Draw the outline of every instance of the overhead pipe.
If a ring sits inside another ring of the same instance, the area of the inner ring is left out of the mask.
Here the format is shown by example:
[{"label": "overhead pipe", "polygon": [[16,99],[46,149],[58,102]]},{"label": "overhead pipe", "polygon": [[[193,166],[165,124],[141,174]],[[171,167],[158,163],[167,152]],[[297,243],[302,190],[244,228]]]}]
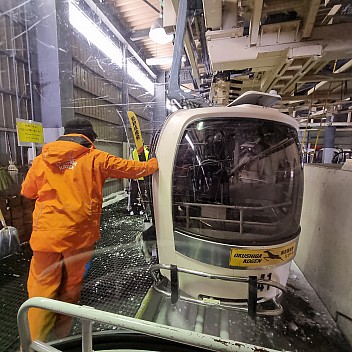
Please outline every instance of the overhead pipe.
[{"label": "overhead pipe", "polygon": [[176,31],[174,45],[174,49],[173,60],[170,71],[169,85],[169,89],[168,94],[169,99],[181,100],[190,99],[196,98],[191,94],[182,90],[181,91],[179,78],[180,76],[181,65],[184,48],[184,37],[186,28],[186,24],[188,4],[188,0],[180,0],[179,3],[177,16],[176,27]]}]

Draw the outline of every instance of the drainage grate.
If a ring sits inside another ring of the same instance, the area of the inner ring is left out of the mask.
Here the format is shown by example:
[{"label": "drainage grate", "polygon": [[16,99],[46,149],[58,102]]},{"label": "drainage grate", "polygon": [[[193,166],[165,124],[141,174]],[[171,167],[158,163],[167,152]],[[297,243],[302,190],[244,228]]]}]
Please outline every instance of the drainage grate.
[{"label": "drainage grate", "polygon": [[[140,253],[134,240],[136,235],[143,230],[143,218],[139,216],[131,216],[126,213],[127,203],[125,199],[103,209],[101,224],[101,237],[90,267],[85,276],[80,304],[91,306],[95,308],[132,317],[136,314],[143,299],[151,285],[151,279],[148,272],[149,266]],[[19,341],[16,318],[19,307],[27,298],[27,292],[26,288],[31,252],[29,246],[22,246],[23,253],[0,260],[0,352],[10,352],[19,350]],[[116,328],[96,323],[92,328],[96,331]],[[80,324],[75,323],[72,334],[80,333]]]},{"label": "drainage grate", "polygon": [[20,306],[27,298],[27,290],[26,288],[31,251],[28,245],[22,245],[22,253],[13,255],[0,261],[0,321],[0,351],[18,351],[19,345],[19,340],[17,326],[17,312]]},{"label": "drainage grate", "polygon": [[[126,210],[127,206],[126,199],[108,207],[103,209],[101,224],[101,240],[97,243],[97,248],[90,267],[85,278],[81,296],[80,304],[94,307],[95,308],[131,317],[134,317],[137,312],[144,297],[152,284],[152,280],[148,271],[150,266],[144,259],[140,253],[135,240],[136,235],[143,231],[143,218],[140,216],[132,216],[128,215]],[[108,330],[115,329],[115,327],[95,323],[93,326],[93,331]],[[80,324],[75,323],[74,334],[80,333]]]}]

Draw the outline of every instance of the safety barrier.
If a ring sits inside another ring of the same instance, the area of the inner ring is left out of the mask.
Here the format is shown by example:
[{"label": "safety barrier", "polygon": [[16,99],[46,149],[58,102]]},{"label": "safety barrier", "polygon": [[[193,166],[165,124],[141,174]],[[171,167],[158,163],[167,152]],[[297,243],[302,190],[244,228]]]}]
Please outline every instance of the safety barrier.
[{"label": "safety barrier", "polygon": [[[97,322],[111,325],[140,333],[144,335],[152,336],[165,341],[172,341],[188,345],[191,352],[192,347],[213,351],[251,352],[255,351],[268,352],[278,352],[277,350],[269,349],[241,342],[225,339],[196,332],[137,319],[116,314],[95,309],[91,307],[81,306],[63,302],[45,298],[36,297],[30,299],[23,303],[18,312],[17,318],[22,352],[29,352],[33,351],[44,352],[59,352],[59,350],[48,344],[40,341],[32,341],[28,321],[28,310],[31,308],[39,308],[49,310],[53,312],[66,315],[80,319],[82,324],[82,352],[93,352],[93,345],[92,322]],[[118,351],[118,345],[117,347],[109,351]]]}]

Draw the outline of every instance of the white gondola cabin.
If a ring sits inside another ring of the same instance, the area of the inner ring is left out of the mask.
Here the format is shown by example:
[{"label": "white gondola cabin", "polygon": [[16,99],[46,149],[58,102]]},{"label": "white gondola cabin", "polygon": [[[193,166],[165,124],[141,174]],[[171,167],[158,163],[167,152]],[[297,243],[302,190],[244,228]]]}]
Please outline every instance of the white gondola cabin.
[{"label": "white gondola cabin", "polygon": [[[294,119],[272,108],[248,104],[229,107],[216,107],[177,111],[167,119],[159,135],[156,147],[156,154],[159,164],[159,172],[153,176],[153,201],[159,263],[184,268],[178,274],[179,289],[188,296],[198,299],[208,298],[229,302],[248,301],[248,287],[241,282],[228,281],[229,277],[255,277],[276,282],[285,287],[290,266],[296,252],[300,230],[300,219],[303,190],[303,170],[297,131],[298,125]],[[261,301],[275,298],[279,291],[276,287],[258,283],[256,300]],[[192,275],[186,271],[196,271],[208,275]],[[162,270],[163,274],[170,278],[169,271]],[[218,280],[212,280],[209,276],[218,276]]]}]

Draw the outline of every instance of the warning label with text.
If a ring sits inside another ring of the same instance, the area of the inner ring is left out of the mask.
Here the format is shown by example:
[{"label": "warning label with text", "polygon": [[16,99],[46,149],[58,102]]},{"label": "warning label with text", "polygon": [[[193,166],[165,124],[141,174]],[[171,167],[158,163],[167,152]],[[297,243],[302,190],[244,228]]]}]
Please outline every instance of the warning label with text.
[{"label": "warning label with text", "polygon": [[230,261],[229,265],[232,267],[257,267],[271,265],[282,264],[293,259],[295,254],[296,248],[296,242],[291,243],[291,244],[280,247],[266,249],[262,249],[254,250],[250,249],[232,248],[230,255]]},{"label": "warning label with text", "polygon": [[20,119],[16,119],[16,123],[18,140],[19,145],[23,145],[25,143],[30,143],[43,144],[44,142],[43,128],[41,123],[27,120]]}]

